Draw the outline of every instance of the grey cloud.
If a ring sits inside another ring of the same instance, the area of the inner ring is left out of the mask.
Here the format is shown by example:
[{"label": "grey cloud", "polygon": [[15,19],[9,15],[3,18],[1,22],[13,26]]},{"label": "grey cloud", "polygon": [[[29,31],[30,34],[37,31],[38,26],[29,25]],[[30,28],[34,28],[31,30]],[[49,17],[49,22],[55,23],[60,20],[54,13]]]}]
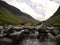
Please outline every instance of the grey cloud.
[{"label": "grey cloud", "polygon": [[60,4],[60,0],[52,0],[50,1],[55,1],[55,2]]}]

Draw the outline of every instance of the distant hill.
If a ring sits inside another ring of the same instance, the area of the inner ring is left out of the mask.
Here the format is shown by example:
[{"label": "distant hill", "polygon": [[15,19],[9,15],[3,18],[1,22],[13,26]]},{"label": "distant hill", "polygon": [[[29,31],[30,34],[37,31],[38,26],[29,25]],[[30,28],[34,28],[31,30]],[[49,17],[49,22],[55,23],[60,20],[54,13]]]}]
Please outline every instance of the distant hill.
[{"label": "distant hill", "polygon": [[46,21],[46,25],[47,24],[54,26],[60,26],[60,6],[59,8],[55,14],[50,18]]},{"label": "distant hill", "polygon": [[0,1],[0,25],[9,24],[17,24],[26,23],[30,23],[34,25],[37,23],[38,23],[38,21],[34,19],[29,15],[25,13],[24,13],[15,7],[10,5],[3,1]]}]

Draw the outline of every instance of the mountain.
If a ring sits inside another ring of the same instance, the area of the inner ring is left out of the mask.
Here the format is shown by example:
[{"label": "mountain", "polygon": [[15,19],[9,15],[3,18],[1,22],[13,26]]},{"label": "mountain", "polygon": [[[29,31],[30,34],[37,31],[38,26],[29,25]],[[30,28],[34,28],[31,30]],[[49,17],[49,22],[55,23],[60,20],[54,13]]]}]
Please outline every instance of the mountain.
[{"label": "mountain", "polygon": [[53,16],[46,21],[46,24],[54,26],[60,26],[60,6],[59,8]]},{"label": "mountain", "polygon": [[39,22],[40,21],[38,21],[34,19],[29,15],[21,11],[15,7],[10,5],[3,1],[0,1],[0,25],[9,24],[15,24],[28,23],[35,24]]},{"label": "mountain", "polygon": [[0,8],[0,25],[9,24],[18,24],[23,22],[23,21],[19,19],[21,18],[17,18],[16,16],[13,15],[15,14],[13,14],[7,10],[3,8]]},{"label": "mountain", "polygon": [[[0,25],[11,24],[13,25],[26,23],[29,24],[36,25],[36,24],[40,22],[34,19],[29,15],[23,12],[15,7],[10,5],[5,2],[0,0]],[[60,26],[60,6],[59,9],[57,11],[52,17],[45,21],[46,24],[49,25],[56,26]]]}]

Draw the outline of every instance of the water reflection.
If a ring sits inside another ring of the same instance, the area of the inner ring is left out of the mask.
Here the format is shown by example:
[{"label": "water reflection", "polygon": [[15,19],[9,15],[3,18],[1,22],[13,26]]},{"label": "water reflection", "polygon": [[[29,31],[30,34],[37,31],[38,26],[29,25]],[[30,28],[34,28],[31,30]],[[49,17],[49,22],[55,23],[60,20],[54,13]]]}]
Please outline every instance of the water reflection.
[{"label": "water reflection", "polygon": [[23,40],[23,41],[21,45],[56,45],[56,42],[54,41],[44,41],[42,42],[37,39],[27,39]]}]

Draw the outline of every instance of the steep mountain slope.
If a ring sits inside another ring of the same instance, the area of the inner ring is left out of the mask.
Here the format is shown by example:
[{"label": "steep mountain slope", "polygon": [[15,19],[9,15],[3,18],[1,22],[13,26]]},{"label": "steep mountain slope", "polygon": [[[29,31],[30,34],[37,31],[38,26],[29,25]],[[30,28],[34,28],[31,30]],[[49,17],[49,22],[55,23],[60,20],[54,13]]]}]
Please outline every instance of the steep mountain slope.
[{"label": "steep mountain slope", "polygon": [[[5,9],[8,9],[8,10],[17,16],[19,17],[22,18],[22,19],[24,20],[24,19],[27,19],[27,21],[30,21],[30,20],[34,22],[36,22],[36,20],[32,18],[31,16],[25,13],[22,12],[18,9],[16,7],[14,7],[6,3],[6,2],[3,1],[0,1],[1,3],[0,4],[1,7],[5,8]],[[23,19],[23,18],[25,18]],[[29,19],[29,20],[28,20]]]},{"label": "steep mountain slope", "polygon": [[45,22],[48,24],[54,26],[60,26],[60,6],[59,8],[55,14],[49,19]]},{"label": "steep mountain slope", "polygon": [[0,18],[1,16],[0,20],[0,24],[17,24],[29,22],[27,23],[35,24],[39,22],[37,21],[27,14],[22,12],[18,9],[17,8],[10,5],[3,1],[0,1]]},{"label": "steep mountain slope", "polygon": [[23,13],[15,7],[12,6],[3,1],[0,1],[0,7],[4,8],[8,10],[16,15],[19,15]]},{"label": "steep mountain slope", "polygon": [[0,9],[0,25],[9,24],[19,24],[23,22],[23,21],[19,19],[21,18],[18,18],[12,14],[12,13],[5,9],[1,8]]}]

